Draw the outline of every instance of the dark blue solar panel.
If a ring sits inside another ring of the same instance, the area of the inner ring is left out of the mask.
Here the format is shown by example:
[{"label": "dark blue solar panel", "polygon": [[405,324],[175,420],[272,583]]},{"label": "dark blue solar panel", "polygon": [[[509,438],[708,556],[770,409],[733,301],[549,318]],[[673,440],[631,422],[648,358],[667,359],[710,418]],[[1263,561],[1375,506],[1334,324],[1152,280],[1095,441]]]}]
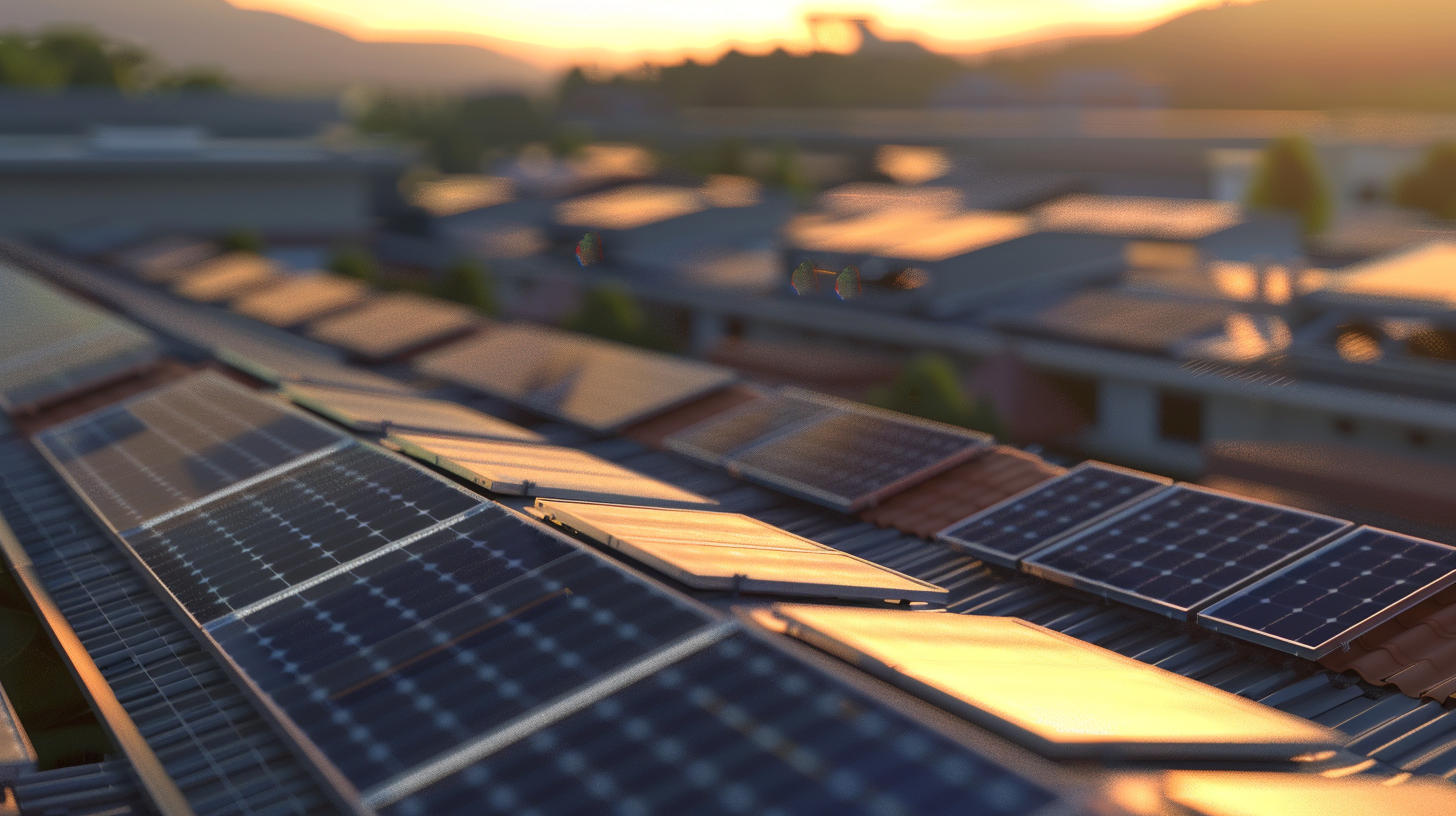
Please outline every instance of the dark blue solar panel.
[{"label": "dark blue solar panel", "polygon": [[1081,465],[1069,472],[967,518],[937,535],[937,539],[966,550],[989,562],[1015,568],[1022,558],[1056,539],[1169,485],[1171,480],[1089,462]]},{"label": "dark blue solar panel", "polygon": [[1347,522],[1301,511],[1246,500],[1180,485],[1089,529],[1028,557],[1022,564],[1031,573],[1111,597],[1179,619],[1186,619],[1190,611],[1300,554],[1348,526]]},{"label": "dark blue solar panel", "polygon": [[123,537],[161,582],[199,622],[205,623],[260,600],[482,504],[481,499],[377,450],[360,446],[349,448],[148,527],[137,528]]},{"label": "dark blue solar panel", "polygon": [[650,816],[753,814],[760,816],[840,816],[882,814],[1009,816],[1042,812],[1059,799],[1048,787],[915,722],[901,713],[741,634],[706,649],[383,810],[389,816],[442,816],[486,814],[589,816],[611,813]]},{"label": "dark blue solar panel", "polygon": [[827,405],[783,394],[775,394],[705,421],[682,431],[665,440],[670,449],[712,464],[721,464],[729,454],[830,410]]},{"label": "dark blue solar panel", "polygon": [[237,482],[252,477],[343,440],[344,436],[275,402],[209,373],[158,389],[125,404],[110,407],[37,435],[37,442],[48,451],[100,515],[116,529],[122,531],[179,508]]},{"label": "dark blue solar panel", "polygon": [[988,440],[983,434],[885,415],[845,411],[825,416],[730,458],[730,468],[749,479],[842,512],[854,512],[967,458],[986,447]]},{"label": "dark blue solar panel", "polygon": [[1456,548],[1373,528],[1362,528],[1211,606],[1197,617],[1201,625],[1316,660],[1423,599],[1456,581]]},{"label": "dark blue solar panel", "polygon": [[708,614],[505,511],[494,507],[238,620],[227,620],[211,630],[222,648],[356,786],[366,789],[707,625]]}]

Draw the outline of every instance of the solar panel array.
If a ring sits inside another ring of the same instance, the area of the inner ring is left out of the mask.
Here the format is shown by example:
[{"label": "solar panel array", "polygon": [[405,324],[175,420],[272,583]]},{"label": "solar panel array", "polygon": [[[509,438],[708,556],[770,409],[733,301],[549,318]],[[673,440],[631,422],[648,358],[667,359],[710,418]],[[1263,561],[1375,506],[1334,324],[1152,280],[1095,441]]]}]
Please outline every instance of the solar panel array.
[{"label": "solar panel array", "polygon": [[195,502],[228,487],[345,442],[343,435],[278,403],[259,396],[210,372],[154,390],[127,402],[112,406],[40,433],[36,441],[99,515],[117,531],[124,531]]},{"label": "solar panel array", "polygon": [[540,434],[456,403],[420,397],[305,384],[288,384],[283,391],[292,401],[356,430],[371,433],[384,433],[392,429],[413,430],[442,435],[502,439],[526,442],[545,442]]},{"label": "solar panel array", "polygon": [[665,445],[672,450],[713,465],[725,465],[733,453],[825,414],[831,410],[825,403],[796,396],[791,393],[779,392],[742,406],[681,431],[665,440]]},{"label": "solar panel array", "polygon": [[1228,597],[1198,614],[1200,625],[1317,660],[1456,581],[1456,548],[1365,526]]},{"label": "solar panel array", "polygon": [[0,408],[9,413],[27,411],[139,370],[158,361],[159,348],[147,333],[41,282],[5,266],[0,266],[0,322],[5,328],[0,334]]},{"label": "solar panel array", "polygon": [[714,512],[538,500],[536,508],[548,518],[650,566],[695,589],[882,601],[924,601],[945,604],[950,594],[942,588],[786,532],[746,516]]},{"label": "solar panel array", "polygon": [[231,304],[232,311],[280,328],[294,327],[347,308],[365,303],[371,299],[369,286],[360,280],[320,273],[293,278],[244,296]]},{"label": "solar panel array", "polygon": [[339,314],[317,320],[309,325],[307,334],[314,339],[340,348],[354,356],[367,360],[380,361],[396,358],[421,347],[467,333],[483,324],[468,307],[410,293],[393,293],[374,298],[366,304]]},{"label": "solar panel array", "polygon": [[1027,556],[1041,548],[1171,484],[1171,480],[1087,461],[1063,475],[1042,483],[973,515],[937,534],[936,539],[950,544],[991,563],[1014,568]]},{"label": "solar panel array", "polygon": [[415,366],[422,373],[506,399],[542,413],[600,431],[612,431],[677,406],[732,383],[738,376],[729,369],[542,327],[519,324],[497,325],[479,336],[422,356]]},{"label": "solar panel array", "polygon": [[230,300],[261,288],[280,280],[280,272],[276,264],[262,256],[245,252],[234,252],[204,262],[186,271],[173,285],[173,291],[185,299],[207,303],[218,303]]},{"label": "solar panel array", "polygon": [[1094,592],[1179,619],[1188,619],[1191,611],[1299,555],[1349,526],[1337,519],[1181,485],[1158,494],[1104,522],[1029,556],[1022,564],[1030,573]]}]

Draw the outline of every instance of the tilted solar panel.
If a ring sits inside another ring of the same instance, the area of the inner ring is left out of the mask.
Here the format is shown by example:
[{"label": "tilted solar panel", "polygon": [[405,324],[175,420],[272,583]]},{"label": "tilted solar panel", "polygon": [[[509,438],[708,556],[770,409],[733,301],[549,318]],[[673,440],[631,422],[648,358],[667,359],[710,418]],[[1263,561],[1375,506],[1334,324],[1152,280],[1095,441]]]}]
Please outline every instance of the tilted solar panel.
[{"label": "tilted solar panel", "polygon": [[237,313],[282,328],[291,328],[349,307],[367,303],[372,296],[368,285],[362,281],[330,274],[311,274],[290,279],[242,297],[231,304],[231,309]]},{"label": "tilted solar panel", "polygon": [[1035,486],[954,524],[936,535],[936,539],[966,551],[988,562],[1012,568],[1033,552],[1171,484],[1171,480],[1093,462],[1085,462],[1065,474]]},{"label": "tilted solar panel", "polygon": [[703,511],[664,509],[540,500],[536,508],[549,519],[576,530],[655,569],[692,588],[811,597],[946,603],[950,594],[942,588],[829,547],[823,546],[744,516]]},{"label": "tilted solar panel", "polygon": [[887,412],[846,411],[827,414],[729,457],[728,468],[742,477],[845,513],[858,511],[982,452],[992,440],[985,434]]},{"label": "tilted solar panel", "polygon": [[678,406],[732,383],[738,376],[730,369],[558,330],[522,324],[502,324],[478,336],[421,357],[416,366],[422,373],[491,394],[554,417],[603,432],[617,429]]},{"label": "tilted solar panel", "polygon": [[120,532],[180,508],[220,490],[345,442],[344,435],[274,400],[263,397],[210,372],[200,374],[44,431],[35,441],[98,514]]},{"label": "tilted solar panel", "polygon": [[310,324],[307,333],[311,338],[340,348],[357,357],[377,361],[395,358],[424,346],[468,333],[484,323],[470,308],[457,304],[407,293],[394,293],[373,298],[369,303],[343,313],[320,319]]},{"label": "tilted solar panel", "polygon": [[881,814],[1024,816],[1062,812],[1061,789],[1048,769],[1015,760],[1004,749],[994,751],[957,741],[859,690],[744,634],[718,643],[443,778],[377,802],[385,816],[453,816],[486,812],[594,816],[601,813],[730,815],[827,814],[854,816]]},{"label": "tilted solar panel", "polygon": [[234,252],[204,262],[186,272],[172,285],[175,292],[186,299],[208,303],[221,303],[281,280],[280,270],[274,262],[263,256],[244,252]]},{"label": "tilted solar panel", "polygon": [[800,424],[826,415],[832,411],[826,404],[799,397],[789,393],[779,392],[747,404],[677,433],[665,440],[665,445],[672,450],[710,464],[721,465],[735,452]]},{"label": "tilted solar panel", "polygon": [[1313,660],[1324,656],[1456,581],[1456,548],[1379,529],[1363,527],[1199,612],[1198,623],[1211,629]]},{"label": "tilted solar panel", "polygon": [[1226,495],[1180,484],[1107,520],[1032,555],[1022,562],[1023,569],[1035,575],[1110,597],[1181,620],[1187,620],[1192,611],[1301,554],[1349,526],[1347,521]]},{"label": "tilted solar panel", "polygon": [[124,535],[124,540],[188,612],[203,625],[321,577],[347,563],[482,505],[482,499],[385,453],[363,446],[353,446],[156,524],[137,528]]},{"label": "tilted solar panel", "polygon": [[385,441],[409,455],[439,467],[497,493],[538,497],[631,503],[654,506],[714,506],[715,501],[641,474],[579,450],[556,446],[400,432],[392,434]]},{"label": "tilted solar panel", "polygon": [[548,531],[493,505],[484,511],[255,612],[214,626],[210,634],[250,679],[360,789],[380,784],[445,755],[538,707],[709,626],[709,615]]},{"label": "tilted solar panel", "polygon": [[411,430],[454,436],[506,439],[527,442],[545,442],[544,437],[537,433],[455,403],[421,397],[363,391],[306,384],[289,384],[283,389],[286,396],[296,403],[359,431],[381,433],[392,429]]}]

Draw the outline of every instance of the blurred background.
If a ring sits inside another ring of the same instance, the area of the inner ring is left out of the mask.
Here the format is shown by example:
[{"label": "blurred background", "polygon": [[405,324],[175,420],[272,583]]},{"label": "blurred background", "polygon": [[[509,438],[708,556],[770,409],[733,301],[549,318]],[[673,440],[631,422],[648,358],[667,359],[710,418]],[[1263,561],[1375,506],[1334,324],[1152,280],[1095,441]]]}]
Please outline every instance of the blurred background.
[{"label": "blurred background", "polygon": [[280,275],[356,277],[375,287],[452,300],[497,319],[538,322],[708,360],[767,384],[795,384],[977,429],[1068,461],[1093,456],[1320,511],[1357,505],[1365,520],[1440,538],[1456,526],[1456,27],[1456,5],[1444,0],[1062,0],[735,4],[334,0],[7,0],[0,8],[0,232],[155,281],[221,253],[242,253],[266,265],[266,275],[233,271],[221,303]]}]

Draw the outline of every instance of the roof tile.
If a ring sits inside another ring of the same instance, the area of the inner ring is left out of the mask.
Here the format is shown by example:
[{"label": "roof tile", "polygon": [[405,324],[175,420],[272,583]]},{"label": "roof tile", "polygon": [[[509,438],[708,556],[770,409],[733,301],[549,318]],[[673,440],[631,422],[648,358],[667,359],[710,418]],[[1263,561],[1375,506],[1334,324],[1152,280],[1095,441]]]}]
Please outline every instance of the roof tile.
[{"label": "roof tile", "polygon": [[1006,446],[996,446],[968,462],[956,466],[861,513],[862,519],[882,527],[891,527],[906,533],[927,537],[955,522],[1065,471],[1031,454]]},{"label": "roof tile", "polygon": [[1319,662],[1330,670],[1355,672],[1366,681],[1378,685],[1393,685],[1409,696],[1444,700],[1456,692],[1456,586],[1442,592],[1372,630],[1352,643],[1349,649],[1333,653]]}]

